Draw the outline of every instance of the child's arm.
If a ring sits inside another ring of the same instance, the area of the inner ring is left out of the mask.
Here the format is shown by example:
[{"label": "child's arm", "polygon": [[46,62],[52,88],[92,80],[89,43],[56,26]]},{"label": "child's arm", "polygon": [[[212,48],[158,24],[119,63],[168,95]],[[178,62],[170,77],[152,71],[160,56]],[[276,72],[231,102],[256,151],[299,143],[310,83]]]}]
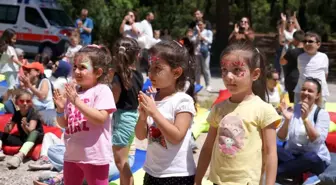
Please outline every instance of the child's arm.
[{"label": "child's arm", "polygon": [[95,108],[91,107],[90,107],[86,104],[77,96],[72,103],[73,103],[84,116],[86,118],[92,123],[97,125],[101,125],[105,123],[105,122],[108,118],[110,113],[106,110],[99,110]]},{"label": "child's arm", "polygon": [[275,184],[277,169],[278,158],[277,155],[276,135],[276,127],[277,123],[275,122],[262,129],[263,138],[262,136],[264,145],[265,144],[264,148],[265,152],[263,152],[263,154],[267,155],[262,158],[265,159],[266,181],[266,185],[273,185]]},{"label": "child's arm", "polygon": [[55,104],[57,108],[56,110],[57,116],[56,120],[59,127],[63,128],[67,127],[67,119],[65,114],[64,113],[65,106],[66,102],[66,97],[65,99],[64,94],[63,96],[57,88],[54,92],[53,99]]},{"label": "child's arm", "polygon": [[[65,90],[68,98],[73,105],[83,114],[85,118],[86,118],[92,123],[97,125],[101,125],[104,124],[107,119],[108,119],[109,115],[113,110],[113,108],[109,109],[105,109],[99,110],[96,108],[91,107],[89,106],[81,100],[80,99],[73,84],[66,84],[65,86]],[[101,95],[102,96],[106,94],[102,90]],[[107,93],[111,93],[111,92],[107,86],[105,87],[110,91]],[[106,101],[110,101],[109,97]],[[110,100],[113,101],[113,100],[114,99]],[[102,89],[105,90],[107,89]]]},{"label": "child's arm", "polygon": [[26,119],[22,119],[22,122],[21,122],[23,130],[28,134],[34,130],[36,129],[37,124],[37,120],[30,120],[28,124]]},{"label": "child's arm", "polygon": [[192,116],[191,113],[187,112],[183,112],[176,114],[175,119],[175,121],[172,125],[156,108],[156,110],[153,115],[151,115],[158,128],[159,128],[163,135],[170,143],[175,144],[179,144],[184,138],[186,134],[192,120]]},{"label": "child's arm", "polygon": [[114,81],[112,83],[112,91],[115,103],[117,104],[119,100],[122,89],[121,88],[119,81],[118,82]]},{"label": "child's arm", "polygon": [[139,116],[135,129],[135,133],[136,137],[140,140],[142,140],[146,139],[148,130],[147,129],[147,117],[148,117],[144,111],[140,108],[139,109]]},{"label": "child's arm", "polygon": [[210,126],[210,128],[207,136],[202,148],[199,158],[198,162],[197,167],[195,178],[195,183],[196,185],[200,185],[202,184],[202,180],[206,172],[210,162],[213,148],[214,143],[216,138],[217,132],[217,128]]}]

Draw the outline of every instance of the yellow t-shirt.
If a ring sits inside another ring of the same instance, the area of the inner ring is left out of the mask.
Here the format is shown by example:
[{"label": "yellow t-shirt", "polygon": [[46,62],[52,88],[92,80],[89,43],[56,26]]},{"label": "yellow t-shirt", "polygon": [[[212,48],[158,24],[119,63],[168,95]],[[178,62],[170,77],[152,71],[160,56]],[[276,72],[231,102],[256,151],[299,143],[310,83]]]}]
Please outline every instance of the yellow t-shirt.
[{"label": "yellow t-shirt", "polygon": [[258,96],[254,96],[249,99],[238,104],[227,100],[216,105],[212,109],[207,119],[211,126],[217,128],[217,136],[214,145],[211,159],[209,180],[216,184],[233,185],[259,185],[261,179],[262,165],[262,136],[261,129],[275,122],[280,122],[280,117],[272,106],[262,100]]}]

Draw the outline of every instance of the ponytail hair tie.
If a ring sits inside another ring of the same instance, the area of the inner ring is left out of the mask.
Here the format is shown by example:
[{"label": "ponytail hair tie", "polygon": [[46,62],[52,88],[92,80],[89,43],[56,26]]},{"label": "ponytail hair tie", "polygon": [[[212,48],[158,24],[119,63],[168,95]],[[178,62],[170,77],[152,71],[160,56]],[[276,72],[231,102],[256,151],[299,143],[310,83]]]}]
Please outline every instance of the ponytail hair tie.
[{"label": "ponytail hair tie", "polygon": [[120,46],[119,48],[119,52],[126,52],[126,48],[124,46]]},{"label": "ponytail hair tie", "polygon": [[92,47],[96,48],[101,49],[101,46],[100,45],[92,44],[87,46],[88,47]]}]

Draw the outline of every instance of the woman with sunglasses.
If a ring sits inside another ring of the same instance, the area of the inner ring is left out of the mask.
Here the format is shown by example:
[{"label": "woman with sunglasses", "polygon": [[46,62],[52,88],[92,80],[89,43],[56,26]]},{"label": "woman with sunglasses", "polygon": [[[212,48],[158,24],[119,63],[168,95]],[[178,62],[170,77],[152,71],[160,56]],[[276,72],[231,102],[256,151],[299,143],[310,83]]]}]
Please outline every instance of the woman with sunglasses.
[{"label": "woman with sunglasses", "polygon": [[317,176],[324,172],[324,171],[330,163],[330,154],[326,146],[325,141],[328,134],[330,119],[328,112],[320,108],[319,104],[321,96],[321,85],[318,79],[308,77],[302,85],[300,96],[301,96],[301,102],[295,105],[293,111],[290,111],[284,102],[281,103],[281,110],[283,117],[283,121],[281,127],[277,130],[277,135],[280,140],[285,141],[284,146],[278,146],[278,157],[279,163],[277,173],[279,179],[292,178],[298,181],[302,181],[301,176],[305,173],[310,172],[311,176],[306,180],[305,184],[315,184],[320,181]]},{"label": "woman with sunglasses", "polygon": [[266,83],[268,95],[267,93],[266,101],[267,99],[269,103],[273,105],[273,107],[277,109],[278,110],[282,97],[284,89],[283,88],[280,84],[279,81],[279,73],[274,68],[270,67],[269,68],[266,75],[267,79]]},{"label": "woman with sunglasses", "polygon": [[234,30],[233,31],[229,37],[229,43],[232,43],[238,41],[246,41],[253,42],[253,41],[255,37],[254,32],[250,25],[250,21],[249,18],[245,17],[242,17],[239,23],[240,24],[235,24]]},{"label": "woman with sunglasses", "polygon": [[[37,112],[33,109],[32,99],[33,95],[29,91],[20,89],[17,94],[15,100],[16,105],[19,107],[19,110],[15,112],[10,122],[6,124],[4,132],[0,132],[0,161],[5,159],[5,156],[2,151],[2,145],[13,146],[22,146],[17,154],[12,157],[7,163],[8,168],[17,168],[23,160],[24,158],[33,147],[37,143],[41,143],[43,138],[43,129],[42,124]],[[19,135],[13,135],[9,134],[13,128],[15,124],[19,130]]]},{"label": "woman with sunglasses", "polygon": [[[301,30],[301,28],[297,20],[296,16],[296,12],[294,12],[293,16],[292,16],[288,18],[286,16],[284,13],[281,13],[281,20],[280,33],[280,37],[284,37],[285,43],[285,51],[290,47],[294,47],[290,44],[293,40],[293,35],[297,30]],[[281,41],[282,41],[282,39],[278,39]]]}]

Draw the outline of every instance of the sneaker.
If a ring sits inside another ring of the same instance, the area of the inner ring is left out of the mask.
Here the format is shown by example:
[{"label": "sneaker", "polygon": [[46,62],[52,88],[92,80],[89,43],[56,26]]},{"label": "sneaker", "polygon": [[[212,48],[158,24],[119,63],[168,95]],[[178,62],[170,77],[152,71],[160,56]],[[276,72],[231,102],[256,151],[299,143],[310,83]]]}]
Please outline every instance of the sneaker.
[{"label": "sneaker", "polygon": [[17,154],[13,156],[7,163],[8,168],[18,168],[20,165],[23,159],[24,158],[19,155],[21,154]]},{"label": "sneaker", "polygon": [[3,150],[0,150],[0,161],[3,161],[6,157],[6,156],[3,152]]},{"label": "sneaker", "polygon": [[305,180],[305,182],[301,185],[315,185],[321,182],[321,180],[317,177],[319,176],[314,175],[312,176],[311,176]]},{"label": "sneaker", "polygon": [[213,92],[213,90],[211,86],[207,86],[206,89],[206,91],[211,92]]},{"label": "sneaker", "polygon": [[40,159],[34,163],[28,165],[29,169],[34,170],[52,170],[53,166],[47,157],[41,156],[43,157],[38,158]]}]

